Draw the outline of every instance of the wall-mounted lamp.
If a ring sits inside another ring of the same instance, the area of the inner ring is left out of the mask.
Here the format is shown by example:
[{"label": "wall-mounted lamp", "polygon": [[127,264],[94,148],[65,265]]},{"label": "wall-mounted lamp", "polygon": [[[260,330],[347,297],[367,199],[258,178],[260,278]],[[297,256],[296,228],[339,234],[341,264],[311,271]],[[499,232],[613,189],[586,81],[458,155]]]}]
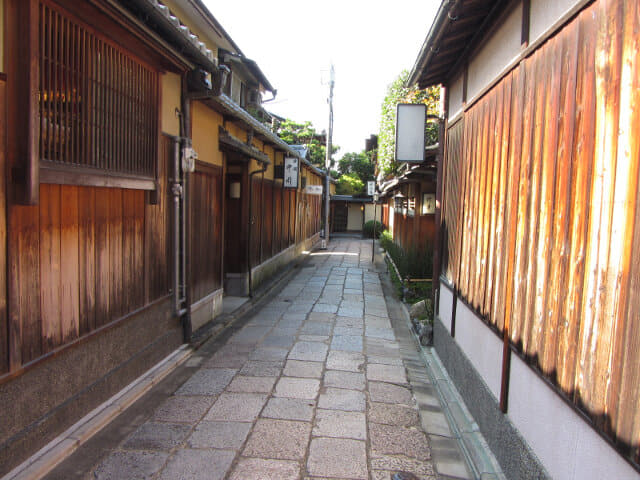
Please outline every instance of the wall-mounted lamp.
[{"label": "wall-mounted lamp", "polygon": [[406,200],[406,197],[400,192],[398,192],[395,196],[394,194],[395,207],[398,208],[402,208],[405,200]]},{"label": "wall-mounted lamp", "polygon": [[239,199],[241,194],[241,183],[239,182],[233,182],[231,183],[230,184],[229,193],[229,197],[232,199]]}]

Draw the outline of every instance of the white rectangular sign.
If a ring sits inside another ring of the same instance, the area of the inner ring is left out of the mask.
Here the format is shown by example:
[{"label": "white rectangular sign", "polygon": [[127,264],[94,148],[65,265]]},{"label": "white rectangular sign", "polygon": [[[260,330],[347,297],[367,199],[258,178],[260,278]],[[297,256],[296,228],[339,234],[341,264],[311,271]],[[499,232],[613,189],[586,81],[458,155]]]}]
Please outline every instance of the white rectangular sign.
[{"label": "white rectangular sign", "polygon": [[283,186],[286,188],[298,188],[299,168],[299,162],[298,158],[294,157],[285,157],[284,162],[284,175]]},{"label": "white rectangular sign", "polygon": [[305,189],[305,193],[313,195],[322,195],[323,193],[323,186],[321,185],[307,185]]},{"label": "white rectangular sign", "polygon": [[420,163],[424,161],[425,145],[426,109],[426,105],[422,104],[397,104],[396,134],[396,161],[401,162],[415,162]]},{"label": "white rectangular sign", "polygon": [[367,184],[367,195],[372,196],[374,195],[375,191],[375,181],[368,181]]}]

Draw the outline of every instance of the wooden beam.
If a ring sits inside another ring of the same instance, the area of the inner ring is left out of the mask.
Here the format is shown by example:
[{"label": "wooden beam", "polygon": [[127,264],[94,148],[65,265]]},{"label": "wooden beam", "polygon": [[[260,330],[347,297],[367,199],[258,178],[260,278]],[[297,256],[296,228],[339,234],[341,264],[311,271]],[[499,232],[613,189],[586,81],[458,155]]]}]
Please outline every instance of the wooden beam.
[{"label": "wooden beam", "polygon": [[39,58],[38,54],[39,22],[38,0],[27,0],[19,2],[6,2],[6,17],[7,87],[8,108],[7,113],[7,124],[9,179],[13,201],[18,204],[35,205],[39,200],[39,127],[38,94]]}]

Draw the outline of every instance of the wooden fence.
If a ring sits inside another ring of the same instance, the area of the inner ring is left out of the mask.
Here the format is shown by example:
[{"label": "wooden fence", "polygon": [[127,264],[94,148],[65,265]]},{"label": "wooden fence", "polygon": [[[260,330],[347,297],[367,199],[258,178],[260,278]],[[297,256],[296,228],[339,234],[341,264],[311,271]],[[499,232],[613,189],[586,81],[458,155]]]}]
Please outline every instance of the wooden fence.
[{"label": "wooden fence", "polygon": [[522,62],[482,98],[467,110],[461,120],[447,130],[443,216],[446,252],[443,272],[459,293],[495,330],[505,333],[514,348],[558,388],[561,394],[589,416],[598,430],[608,436],[629,459],[640,462],[640,362],[640,260],[640,191],[638,187],[640,168],[640,6],[637,0],[600,0],[584,10],[563,29]]}]

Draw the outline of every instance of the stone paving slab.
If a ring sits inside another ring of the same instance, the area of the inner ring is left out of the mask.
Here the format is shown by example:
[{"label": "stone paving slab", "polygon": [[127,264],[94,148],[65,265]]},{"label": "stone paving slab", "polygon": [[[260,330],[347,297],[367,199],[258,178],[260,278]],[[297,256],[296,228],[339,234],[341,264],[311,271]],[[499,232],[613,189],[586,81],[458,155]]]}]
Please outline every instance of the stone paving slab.
[{"label": "stone paving slab", "polygon": [[236,449],[240,448],[247,436],[253,424],[244,422],[215,422],[203,421],[198,424],[188,440],[188,445],[192,448],[197,448],[202,449],[206,448],[229,449]]},{"label": "stone paving slab", "polygon": [[307,422],[302,422],[286,420],[266,419],[259,419],[255,425],[244,450],[242,455],[264,458],[291,460],[300,460],[304,457],[308,441],[311,431],[311,425]]},{"label": "stone paving slab", "polygon": [[[119,444],[118,448],[94,467],[89,478],[219,479],[248,480],[390,479],[395,472],[411,472],[421,479],[436,478],[428,435],[441,430],[440,417],[434,424],[418,409],[438,401],[418,363],[403,362],[403,344],[408,334],[395,329],[377,271],[371,266],[371,243],[347,239],[332,241],[330,250],[358,255],[311,256],[290,283],[211,354],[179,389],[150,415],[150,420]],[[415,399],[408,380],[422,382]],[[456,473],[454,464],[441,463],[446,472]],[[446,451],[447,444],[437,444]]]},{"label": "stone paving slab", "polygon": [[300,466],[298,462],[282,460],[272,460],[257,458],[241,458],[229,477],[229,480],[295,480],[299,479]]},{"label": "stone paving slab", "polygon": [[310,452],[307,464],[307,469],[310,475],[357,479],[368,479],[368,471],[366,459],[366,446],[365,442],[356,440],[331,438],[317,438],[312,440],[310,447]]},{"label": "stone paving slab", "polygon": [[189,449],[180,449],[171,457],[158,478],[164,480],[173,480],[177,479],[186,480],[223,480],[230,467],[236,454],[233,451],[212,449],[213,450]]}]

